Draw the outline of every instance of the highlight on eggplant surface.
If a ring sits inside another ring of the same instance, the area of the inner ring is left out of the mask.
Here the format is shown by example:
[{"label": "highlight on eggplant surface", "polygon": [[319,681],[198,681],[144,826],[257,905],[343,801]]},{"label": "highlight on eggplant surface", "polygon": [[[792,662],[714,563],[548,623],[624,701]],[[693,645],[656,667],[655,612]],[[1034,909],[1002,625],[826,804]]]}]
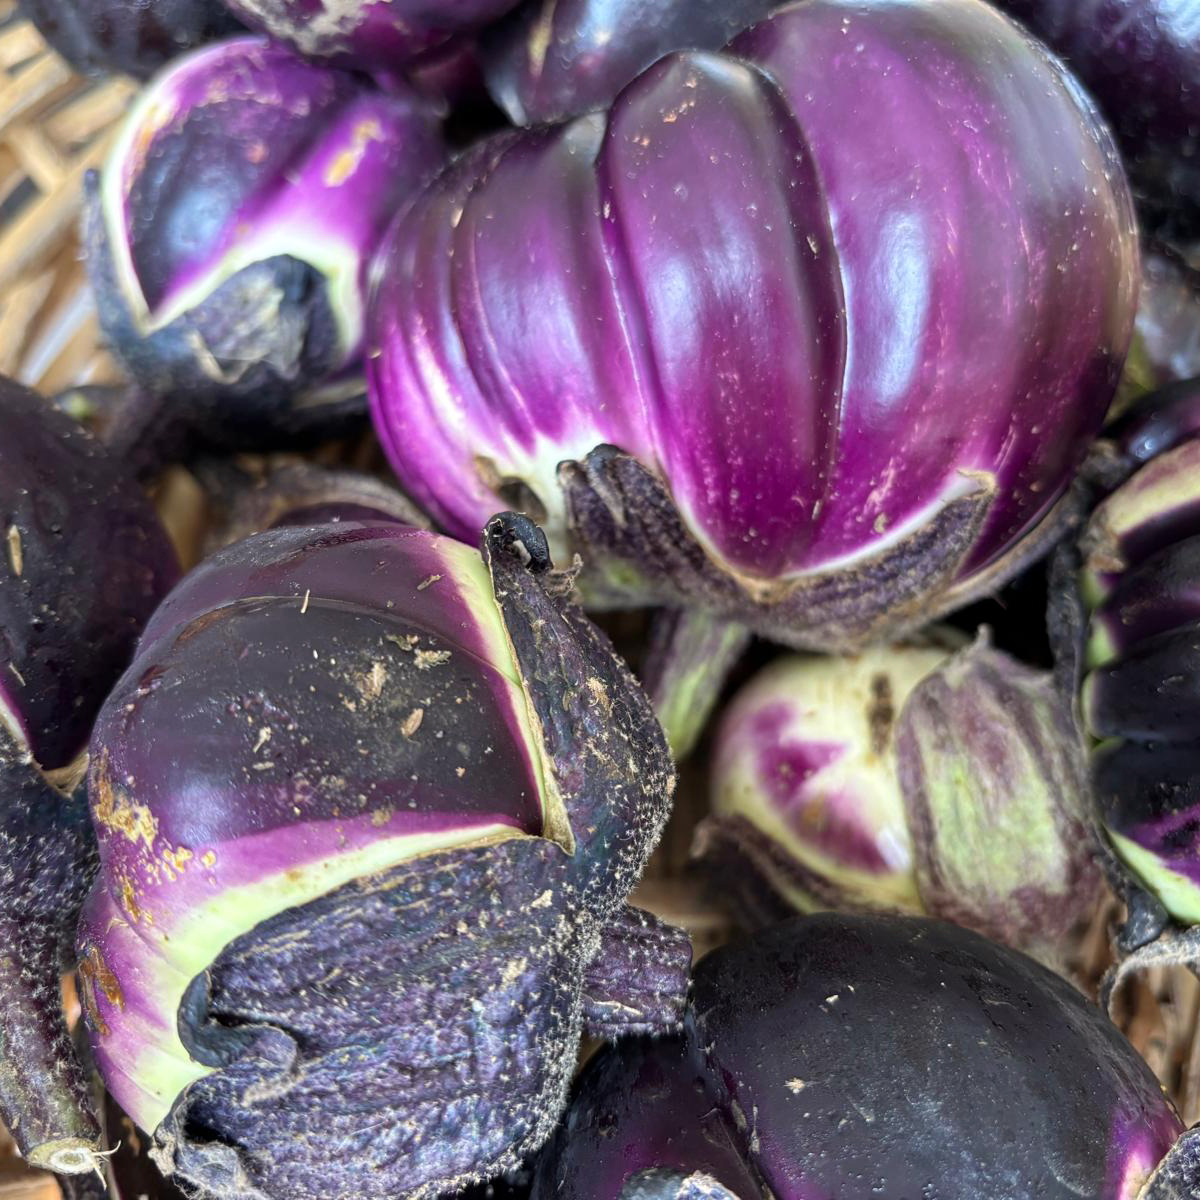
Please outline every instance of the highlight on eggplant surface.
[{"label": "highlight on eggplant surface", "polygon": [[629,85],[610,108],[552,128],[503,134],[470,148],[395,220],[373,272],[367,369],[375,424],[403,486],[446,530],[465,537],[500,503],[540,520],[560,562],[579,550],[586,565],[580,582],[592,606],[654,604],[709,611],[799,648],[849,650],[911,630],[1001,584],[1061,535],[1065,492],[1108,408],[1127,351],[1137,295],[1138,253],[1131,199],[1110,137],[1089,101],[1052,55],[979,0],[871,4],[819,0],[780,9],[717,52],[668,54]]},{"label": "highlight on eggplant surface", "polygon": [[1200,1190],[1200,1137],[1188,1133],[1147,1065],[1103,1013],[1065,981],[1023,955],[950,924],[919,918],[823,914],[793,919],[709,954],[697,966],[684,1036],[624,1042],[599,1053],[584,1071],[568,1114],[538,1170],[533,1200],[809,1200],[813,1197],[1033,1197],[1049,1200],[1184,1200]]},{"label": "highlight on eggplant surface", "polygon": [[0,1116],[30,1163],[60,1172],[89,1171],[95,1165],[98,1131],[82,1070],[71,1049],[62,1006],[60,975],[73,964],[74,923],[95,869],[95,847],[80,781],[91,724],[108,690],[129,661],[140,628],[178,573],[174,552],[151,506],[122,465],[70,418],[12,380],[0,379],[0,717],[0,1062]]},{"label": "highlight on eggplant surface", "polygon": [[636,682],[571,600],[569,578],[552,571],[544,537],[526,518],[504,513],[487,524],[483,551],[391,520],[274,528],[209,557],[160,606],[98,720],[92,742],[91,807],[102,866],[79,929],[85,1015],[98,1068],[118,1104],[153,1137],[158,1165],[193,1188],[313,1200],[440,1195],[515,1166],[549,1134],[565,1097],[583,1026],[603,1036],[678,1027],[691,957],[687,937],[624,903],[666,819],[674,776],[664,739]]},{"label": "highlight on eggplant surface", "polygon": [[780,0],[528,0],[483,34],[481,56],[491,93],[515,124],[528,125],[557,121],[610,105],[624,86],[666,53],[685,49],[718,50],[735,35],[782,4]]},{"label": "highlight on eggplant surface", "polygon": [[1090,816],[1086,763],[1069,707],[1049,673],[1035,670],[991,647],[985,632],[972,645],[953,651],[948,632],[937,642],[867,650],[855,658],[788,655],[765,668],[733,698],[717,730],[711,776],[711,814],[697,830],[697,852],[751,927],[794,913],[826,908],[928,914],[964,925],[1061,968],[1068,935],[1093,914],[1102,884]]},{"label": "highlight on eggplant surface", "polygon": [[195,412],[195,424],[276,428],[294,418],[294,411],[334,411],[360,394],[367,263],[387,223],[403,200],[440,166],[444,152],[433,105],[406,91],[377,92],[358,76],[306,62],[262,38],[242,36],[179,59],[149,84],[121,125],[104,167],[89,176],[84,227],[89,269],[105,337],[140,387]]}]

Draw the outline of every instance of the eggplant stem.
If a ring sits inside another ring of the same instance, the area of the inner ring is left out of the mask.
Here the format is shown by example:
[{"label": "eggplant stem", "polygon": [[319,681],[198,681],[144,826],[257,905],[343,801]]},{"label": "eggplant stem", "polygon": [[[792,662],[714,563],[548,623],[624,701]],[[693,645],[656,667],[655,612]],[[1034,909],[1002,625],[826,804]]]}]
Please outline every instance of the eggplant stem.
[{"label": "eggplant stem", "polygon": [[31,1163],[66,1175],[94,1171],[101,1137],[84,1070],[73,1049],[62,1005],[61,972],[69,963],[79,910],[95,869],[95,845],[82,788],[70,797],[51,789],[28,756],[5,729],[0,729],[0,1114],[23,1156]]}]

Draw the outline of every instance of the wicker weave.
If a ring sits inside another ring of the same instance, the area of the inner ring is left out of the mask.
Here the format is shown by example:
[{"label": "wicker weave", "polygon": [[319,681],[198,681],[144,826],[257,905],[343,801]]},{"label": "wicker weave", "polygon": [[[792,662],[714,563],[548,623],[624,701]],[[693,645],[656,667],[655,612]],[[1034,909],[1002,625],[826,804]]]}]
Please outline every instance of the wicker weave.
[{"label": "wicker weave", "polygon": [[[95,310],[82,265],[76,233],[84,174],[102,161],[118,118],[128,106],[136,86],[125,78],[83,80],[43,43],[36,30],[17,13],[15,0],[0,0],[0,370],[48,394],[72,385],[115,380],[120,373],[100,343]],[[1186,1122],[1200,1122],[1200,982],[1186,970],[1158,971],[1129,989],[1123,1025],[1175,1099]],[[633,901],[690,930],[698,956],[721,942],[730,931],[726,919],[688,867],[692,830],[704,807],[703,769],[695,764],[684,775],[675,815]],[[204,518],[202,494],[187,472],[175,468],[159,485],[157,498],[172,535],[193,549],[201,544]],[[0,1200],[56,1200],[60,1193],[52,1177],[26,1170],[17,1159],[11,1142],[0,1128]],[[1095,983],[1108,962],[1109,931],[1118,911],[1110,900],[1081,940],[1075,965],[1080,978]]]}]

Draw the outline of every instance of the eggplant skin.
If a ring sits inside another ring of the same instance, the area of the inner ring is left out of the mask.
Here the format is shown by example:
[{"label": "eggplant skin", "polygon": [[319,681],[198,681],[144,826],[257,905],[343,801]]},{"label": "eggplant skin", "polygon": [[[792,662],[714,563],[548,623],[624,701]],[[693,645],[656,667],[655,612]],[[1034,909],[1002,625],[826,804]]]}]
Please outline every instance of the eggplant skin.
[{"label": "eggplant skin", "polygon": [[19,0],[19,7],[47,42],[69,63],[84,74],[101,74],[116,70],[144,80],[177,55],[221,37],[233,35],[243,28],[219,0]]},{"label": "eggplant skin", "polygon": [[[823,914],[791,920],[711,954],[696,967],[687,1039],[610,1047],[588,1068],[563,1128],[538,1172],[533,1200],[619,1200],[641,1176],[660,1170],[712,1180],[743,1200],[987,1197],[1008,1200],[1120,1200],[1133,1195],[1177,1141],[1184,1128],[1148,1067],[1110,1021],[1067,982],[1025,956],[955,926],[920,918]],[[743,1166],[728,1162],[728,1147],[735,1147]],[[682,1131],[666,1119],[666,1109],[678,1114]]]},{"label": "eggplant skin", "polygon": [[998,7],[1015,17],[1062,56],[1099,103],[1118,138],[1140,206],[1151,219],[1177,235],[1194,236],[1200,229],[1200,127],[1195,116],[1200,98],[1200,10],[1194,4],[1165,0],[999,0]]}]

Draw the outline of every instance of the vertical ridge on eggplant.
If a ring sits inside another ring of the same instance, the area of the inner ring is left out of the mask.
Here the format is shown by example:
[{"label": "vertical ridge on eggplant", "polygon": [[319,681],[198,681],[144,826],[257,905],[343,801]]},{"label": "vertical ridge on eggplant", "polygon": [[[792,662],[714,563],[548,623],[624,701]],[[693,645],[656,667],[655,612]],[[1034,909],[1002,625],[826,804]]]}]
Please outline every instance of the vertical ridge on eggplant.
[{"label": "vertical ridge on eggplant", "polygon": [[703,610],[800,649],[851,651],[907,632],[1001,584],[1062,535],[1072,502],[1063,498],[1110,403],[1130,340],[1139,275],[1133,206],[1112,139],[1093,105],[1058,61],[1008,19],[976,0],[869,4],[819,0],[783,6],[717,51],[668,53],[627,85],[610,107],[556,126],[505,133],[471,148],[396,218],[373,270],[367,369],[374,423],[402,484],[442,528],[464,537],[500,502],[539,517],[557,557],[582,554],[581,586],[593,607],[654,604]]}]

